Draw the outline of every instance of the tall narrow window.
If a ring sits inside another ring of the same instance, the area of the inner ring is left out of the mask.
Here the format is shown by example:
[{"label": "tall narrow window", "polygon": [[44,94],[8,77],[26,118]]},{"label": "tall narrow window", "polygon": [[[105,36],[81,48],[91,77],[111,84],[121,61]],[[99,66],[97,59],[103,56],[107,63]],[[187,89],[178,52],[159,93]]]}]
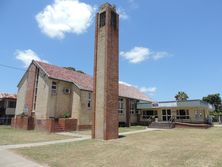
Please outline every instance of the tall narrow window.
[{"label": "tall narrow window", "polygon": [[135,114],[136,113],[135,110],[135,101],[131,100],[130,103],[130,108],[131,114]]},{"label": "tall narrow window", "polygon": [[115,29],[116,27],[116,23],[117,25],[116,21],[117,23],[116,14],[116,13],[112,11],[111,14],[111,24]]},{"label": "tall narrow window", "polygon": [[57,91],[57,83],[54,81],[52,81],[51,92],[52,95],[56,95]]},{"label": "tall narrow window", "polygon": [[104,26],[105,26],[106,14],[106,12],[104,12],[100,14],[100,25],[99,23],[100,27],[100,28]]},{"label": "tall narrow window", "polygon": [[88,94],[88,108],[91,108],[91,103],[92,99],[90,91]]},{"label": "tall narrow window", "polygon": [[37,70],[35,78],[35,82],[34,95],[34,99],[33,106],[34,112],[36,108],[36,104],[37,96],[38,88],[39,74],[39,70],[37,67]]},{"label": "tall narrow window", "polygon": [[118,110],[119,114],[123,114],[124,108],[124,102],[123,98],[120,98],[119,101],[119,109]]}]

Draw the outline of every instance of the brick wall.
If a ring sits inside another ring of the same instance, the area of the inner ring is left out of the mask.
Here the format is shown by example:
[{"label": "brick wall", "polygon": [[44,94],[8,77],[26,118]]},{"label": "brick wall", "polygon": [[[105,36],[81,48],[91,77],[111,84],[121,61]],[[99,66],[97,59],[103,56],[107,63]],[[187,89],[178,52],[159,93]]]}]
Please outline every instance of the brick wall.
[{"label": "brick wall", "polygon": [[77,129],[77,121],[76,119],[66,118],[60,118],[58,119],[40,119],[36,120],[36,124],[35,129],[42,131],[52,132],[67,131],[76,131]]},{"label": "brick wall", "polygon": [[12,117],[11,126],[11,127],[16,128],[28,130],[33,130],[35,128],[34,119],[33,117],[27,116],[17,116],[13,118]]}]

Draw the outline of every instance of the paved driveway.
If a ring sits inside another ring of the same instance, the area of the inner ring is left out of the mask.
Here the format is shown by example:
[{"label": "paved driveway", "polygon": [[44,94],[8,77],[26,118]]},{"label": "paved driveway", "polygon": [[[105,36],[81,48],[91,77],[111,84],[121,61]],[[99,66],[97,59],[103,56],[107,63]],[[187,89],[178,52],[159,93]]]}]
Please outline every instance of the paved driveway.
[{"label": "paved driveway", "polygon": [[10,151],[6,150],[0,150],[0,167],[44,167],[32,161],[22,157],[22,156],[16,154]]}]

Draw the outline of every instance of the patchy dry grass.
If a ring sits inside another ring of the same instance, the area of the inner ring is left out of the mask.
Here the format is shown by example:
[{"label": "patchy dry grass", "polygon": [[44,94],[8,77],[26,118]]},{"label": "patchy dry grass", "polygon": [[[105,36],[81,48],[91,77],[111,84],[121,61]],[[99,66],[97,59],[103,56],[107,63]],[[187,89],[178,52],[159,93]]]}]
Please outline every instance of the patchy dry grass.
[{"label": "patchy dry grass", "polygon": [[119,129],[119,133],[126,132],[135,131],[139,130],[143,130],[147,127],[145,126],[132,126],[128,127],[120,127]]},{"label": "patchy dry grass", "polygon": [[71,137],[59,135],[47,133],[46,132],[30,131],[18,129],[11,128],[10,126],[5,126],[1,125],[0,128],[0,145],[18,144],[29,143],[46,141],[55,140],[57,140],[71,138]]},{"label": "patchy dry grass", "polygon": [[62,144],[45,146],[42,147],[19,149],[15,151],[38,162],[54,167],[80,167],[84,166],[93,167],[100,167],[104,166],[111,167],[120,167],[124,166],[135,167],[133,166],[142,167],[146,167],[150,166],[157,167],[171,167],[173,166],[178,167],[182,166],[193,167],[203,167],[207,166],[214,167],[221,167],[222,163],[221,159],[222,153],[222,128],[212,128],[207,130],[201,129],[177,129],[161,131],[152,131],[144,133],[134,134],[115,140],[108,141],[92,140]]},{"label": "patchy dry grass", "polygon": [[[140,130],[143,130],[147,127],[145,126],[131,126],[129,127],[119,127],[119,133],[126,132],[128,132]],[[91,135],[91,130],[83,130],[81,131],[73,131],[73,133],[76,133],[84,135]]]}]

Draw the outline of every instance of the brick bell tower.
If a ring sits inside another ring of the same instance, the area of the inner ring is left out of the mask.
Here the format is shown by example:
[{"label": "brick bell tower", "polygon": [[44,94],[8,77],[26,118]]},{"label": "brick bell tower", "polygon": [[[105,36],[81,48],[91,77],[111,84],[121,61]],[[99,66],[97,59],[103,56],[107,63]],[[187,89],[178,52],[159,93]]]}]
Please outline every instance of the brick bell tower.
[{"label": "brick bell tower", "polygon": [[116,12],[116,8],[108,3],[104,3],[100,8],[96,16],[95,46],[94,65],[94,102],[93,119],[92,134],[92,138],[105,140],[114,139],[118,138],[118,88],[119,72],[118,68],[119,64],[118,59],[119,61],[119,16]]}]

